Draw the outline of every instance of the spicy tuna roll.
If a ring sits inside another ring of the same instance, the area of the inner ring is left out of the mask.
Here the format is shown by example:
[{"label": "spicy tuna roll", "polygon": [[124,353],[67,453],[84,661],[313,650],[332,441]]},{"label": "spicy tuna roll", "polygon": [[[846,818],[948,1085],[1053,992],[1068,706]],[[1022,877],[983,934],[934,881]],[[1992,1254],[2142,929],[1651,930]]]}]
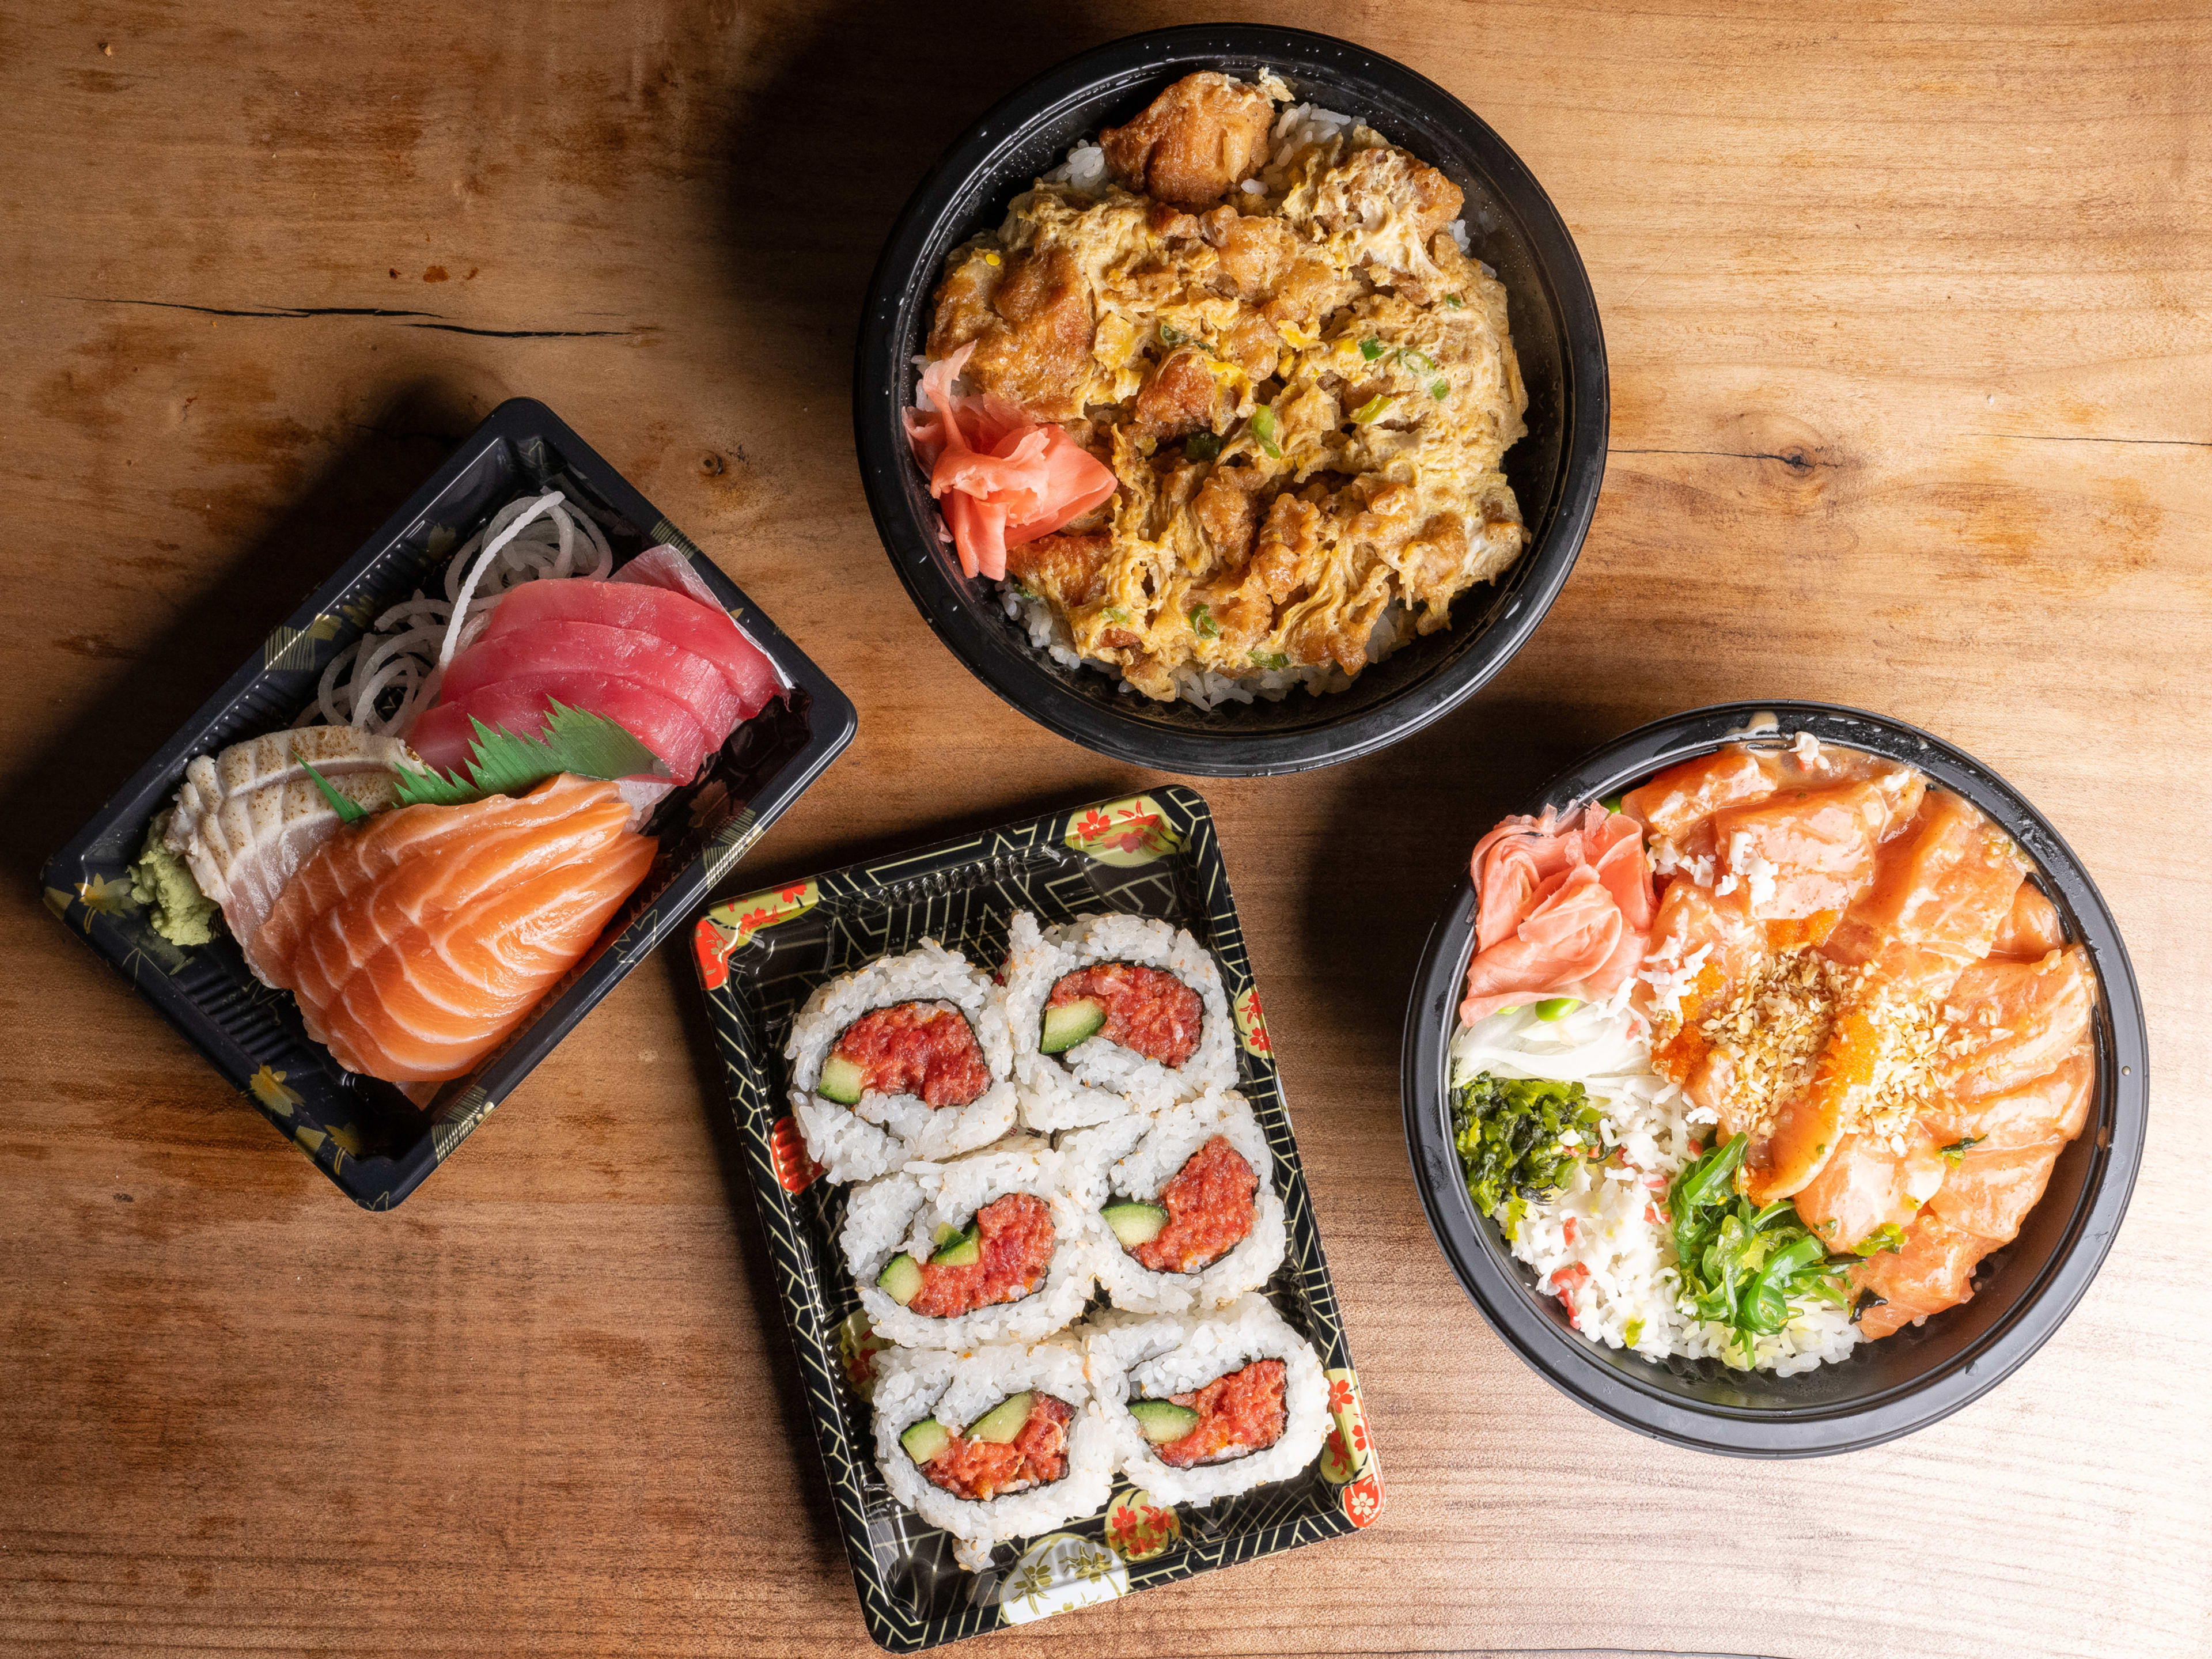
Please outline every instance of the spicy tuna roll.
[{"label": "spicy tuna roll", "polygon": [[1265,1284],[1282,1261],[1285,1245],[1283,1203],[1273,1185],[1273,1154],[1248,1102],[1234,1091],[1207,1094],[1150,1116],[1127,1115],[1064,1137],[1063,1152],[1085,1170],[1089,1195],[1110,1233],[1097,1255],[1100,1279],[1118,1309],[1160,1313],[1201,1311],[1225,1304]]},{"label": "spicy tuna roll", "polygon": [[1112,1470],[1112,1436],[1093,1407],[1081,1352],[1063,1341],[987,1345],[959,1355],[940,1350],[892,1350],[879,1356],[873,1406],[878,1461],[892,1496],[929,1524],[953,1534],[956,1560],[969,1571],[981,1571],[997,1542],[1041,1534],[1097,1511],[1109,1499]]},{"label": "spicy tuna roll", "polygon": [[817,988],[795,1019],[785,1053],[791,1062],[793,1113],[809,1153],[836,1182],[868,1179],[915,1159],[941,1159],[991,1143],[1012,1127],[1017,1109],[1010,1034],[996,986],[962,957],[927,939],[918,950],[874,962]]},{"label": "spicy tuna roll", "polygon": [[839,1239],[845,1260],[878,1334],[902,1346],[958,1349],[1000,1340],[1031,1341],[1064,1328],[1080,1314],[1094,1287],[1099,1221],[1078,1196],[1083,1173],[1039,1138],[1024,1138],[945,1163],[918,1162],[854,1189]]},{"label": "spicy tuna roll", "polygon": [[1005,1000],[1024,1121],[1031,1129],[1048,1131],[1102,1122],[1134,1110],[1150,1111],[1236,1084],[1234,1030],[1215,962],[1189,933],[1162,921],[1127,915],[1091,915],[1046,929],[1028,912],[1017,912],[1011,924]]},{"label": "spicy tuna roll", "polygon": [[1204,1504],[1295,1475],[1312,1463],[1322,1448],[1328,1428],[1327,1389],[1317,1357],[1266,1299],[1255,1293],[1209,1316],[1103,1316],[1085,1344],[1091,1382],[1115,1442],[1116,1463],[1130,1480],[1161,1502]]}]

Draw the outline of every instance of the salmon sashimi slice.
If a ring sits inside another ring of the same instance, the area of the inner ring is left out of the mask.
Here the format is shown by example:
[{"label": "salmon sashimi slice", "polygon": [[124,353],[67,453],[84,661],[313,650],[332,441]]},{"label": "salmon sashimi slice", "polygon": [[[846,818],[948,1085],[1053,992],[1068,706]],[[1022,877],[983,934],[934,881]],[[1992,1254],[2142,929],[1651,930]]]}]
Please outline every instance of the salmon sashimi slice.
[{"label": "salmon sashimi slice", "polygon": [[410,744],[425,763],[444,772],[459,772],[475,742],[475,722],[531,738],[541,734],[550,717],[550,700],[592,711],[622,726],[665,763],[675,782],[689,782],[713,750],[707,733],[690,709],[653,690],[584,668],[568,672],[538,673],[483,687],[459,700],[441,702],[422,714],[410,732]]},{"label": "salmon sashimi slice", "polygon": [[2054,1073],[2070,1060],[2094,1057],[2090,1024],[2094,1006],[2094,982],[2085,949],[2078,945],[2032,963],[1990,961],[1976,963],[1960,975],[1945,1002],[1960,1040],[1969,1044],[1944,1084],[1943,1094],[1966,1107],[1990,1095],[2018,1088]]},{"label": "salmon sashimi slice", "polygon": [[1730,747],[1674,767],[1624,796],[1620,810],[1645,826],[1654,838],[1686,851],[1692,850],[1692,833],[1719,811],[1762,801],[1775,793],[1778,783],[1752,752]]},{"label": "salmon sashimi slice", "polygon": [[1628,984],[1645,955],[1654,909],[1651,876],[1640,830],[1632,820],[1594,805],[1579,816],[1510,817],[1479,842],[1470,860],[1478,896],[1476,953],[1470,963],[1461,1018],[1470,1024],[1506,1006],[1564,994],[1600,1000]]},{"label": "salmon sashimi slice", "polygon": [[605,583],[581,580],[525,583],[510,591],[500,602],[477,645],[559,622],[590,623],[643,633],[714,663],[738,701],[738,719],[750,718],[782,690],[772,664],[720,606],[670,588],[665,583],[689,578],[711,602],[711,596],[684,559],[667,550],[653,550],[638,556]]},{"label": "salmon sashimi slice", "polygon": [[2086,1043],[2051,1071],[2020,1085],[1963,1099],[1944,1092],[1921,1117],[1939,1144],[1953,1146],[1969,1141],[1990,1151],[2037,1145],[2053,1138],[2070,1141],[2084,1128],[2094,1093],[2095,1057]]},{"label": "salmon sashimi slice", "polygon": [[280,984],[295,993],[307,1030],[348,1069],[404,1085],[434,1083],[462,1075],[506,1038],[588,950],[651,866],[656,843],[626,829],[629,811],[616,784],[562,775],[518,800],[498,795],[464,806],[410,806],[381,813],[326,842],[284,889],[263,933]]},{"label": "salmon sashimi slice", "polygon": [[1996,1243],[2009,1242],[2041,1196],[2064,1142],[2055,1137],[2041,1143],[2002,1148],[1973,1147],[1964,1152],[1929,1206],[1949,1226]]},{"label": "salmon sashimi slice", "polygon": [[1735,881],[1747,888],[1752,915],[1763,922],[1799,921],[1826,912],[1839,913],[1872,884],[1879,845],[1918,805],[1917,792],[1894,788],[1886,779],[1854,781],[1827,788],[1786,790],[1753,805],[1729,807],[1712,815],[1713,839],[1723,875],[1716,890]]},{"label": "salmon sashimi slice", "polygon": [[1949,791],[1930,790],[1915,820],[1881,850],[1871,887],[1850,905],[1821,948],[1833,961],[1869,969],[1872,975],[1908,998],[1943,996],[1961,969],[1984,957],[2012,908],[2027,866],[2015,845],[1969,803]]},{"label": "salmon sashimi slice", "polygon": [[1901,1250],[1877,1252],[1851,1269],[1849,1279],[1855,1292],[1871,1292],[1879,1301],[1859,1314],[1856,1322],[1863,1339],[1882,1338],[1917,1320],[1971,1299],[1972,1271],[1996,1243],[1952,1226],[1932,1212],[1923,1210],[1907,1230]]},{"label": "salmon sashimi slice", "polygon": [[2056,904],[2030,879],[2022,880],[2009,912],[1991,941],[1990,957],[2025,961],[2036,961],[2066,944],[2063,930]]},{"label": "salmon sashimi slice", "polygon": [[1903,1231],[1945,1181],[1948,1167],[1932,1136],[1917,1126],[1905,1138],[1905,1152],[1870,1134],[1847,1133],[1814,1178],[1794,1195],[1798,1215],[1832,1252],[1851,1250],[1889,1224]]}]

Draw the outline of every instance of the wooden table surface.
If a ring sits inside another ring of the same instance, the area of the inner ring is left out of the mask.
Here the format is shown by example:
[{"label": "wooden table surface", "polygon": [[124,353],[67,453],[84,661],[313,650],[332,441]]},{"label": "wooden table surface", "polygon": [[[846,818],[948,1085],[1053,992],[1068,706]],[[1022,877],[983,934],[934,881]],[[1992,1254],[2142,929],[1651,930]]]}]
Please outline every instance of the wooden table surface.
[{"label": "wooden table surface", "polygon": [[[1389,1484],[1384,1518],[1360,1534],[989,1639],[999,1656],[1618,1649],[1784,1655],[2197,1655],[2212,1643],[2212,1414],[2205,1411],[2203,1196],[2184,1170],[2212,1072],[2212,859],[2201,826],[2212,646],[2212,23],[2189,7],[1583,5],[1397,3],[1216,9],[1334,31],[1413,64],[1492,122],[1553,193],[1589,263],[1612,353],[1613,445],[1602,501],[1572,582],[1528,649],[1471,705],[1387,754],[1301,777],[1201,785],[1217,813]],[[358,1212],[37,902],[34,868],[497,401],[545,399],[738,577],[860,705],[857,743],[750,857],[744,885],[1152,781],[1050,736],[985,691],[930,636],[879,551],[850,458],[848,378],[861,290],[890,217],[944,143],[1018,80],[1090,44],[1188,17],[1167,4],[614,3],[208,7],[63,1],[0,17],[0,444],[10,510],[0,747],[7,1028],[0,1068],[0,1646],[9,1651],[831,1655],[869,1651],[816,1458],[787,1401],[789,1352],[678,950],[638,970],[416,1197],[389,1216]],[[1814,1462],[1754,1465],[1669,1449],[1610,1426],[1550,1389],[1492,1335],[1433,1248],[1411,1184],[1397,1115],[1398,1028],[1418,949],[1474,836],[1580,750],[1648,718],[1712,700],[1836,698],[1917,721],[1984,757],[2036,800],[2095,872],[2131,946],[2153,1028],[2155,1113],[2132,1208],[2102,1274],[2063,1330],[1993,1395],[1899,1445]]]}]

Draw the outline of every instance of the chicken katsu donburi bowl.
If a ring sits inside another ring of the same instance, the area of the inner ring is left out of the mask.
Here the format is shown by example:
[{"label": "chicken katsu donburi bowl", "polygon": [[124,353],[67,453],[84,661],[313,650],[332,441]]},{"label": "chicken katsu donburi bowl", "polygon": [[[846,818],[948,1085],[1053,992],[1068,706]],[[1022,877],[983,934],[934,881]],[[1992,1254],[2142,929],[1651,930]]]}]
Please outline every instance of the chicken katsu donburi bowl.
[{"label": "chicken katsu donburi bowl", "polygon": [[1970,757],[1909,726],[1828,705],[1723,706],[1659,722],[1607,747],[1474,842],[1468,879],[1431,937],[1407,1020],[1403,1092],[1414,1168],[1437,1237],[1476,1304],[1522,1356],[1561,1389],[1626,1426],[1707,1449],[1759,1455],[1807,1455],[1867,1446],[1928,1425],[1996,1385],[2057,1328],[2092,1279],[2127,1204],[2147,1111],[2143,1023],[2130,969],[2109,914],[2073,854],[2023,799]]},{"label": "chicken katsu donburi bowl", "polygon": [[1602,345],[1586,278],[1559,216],[1510,152],[1456,100],[1399,65],[1329,38],[1277,29],[1205,27],[1136,37],[1077,58],[1014,94],[958,143],[909,203],[879,263],[856,364],[856,443],[877,523],[912,597],[954,653],[1005,698],[1061,734],[1116,757],[1193,773],[1261,775],[1349,759],[1414,731],[1472,694],[1526,639],[1566,578],[1588,524],[1602,471],[1607,400]]}]

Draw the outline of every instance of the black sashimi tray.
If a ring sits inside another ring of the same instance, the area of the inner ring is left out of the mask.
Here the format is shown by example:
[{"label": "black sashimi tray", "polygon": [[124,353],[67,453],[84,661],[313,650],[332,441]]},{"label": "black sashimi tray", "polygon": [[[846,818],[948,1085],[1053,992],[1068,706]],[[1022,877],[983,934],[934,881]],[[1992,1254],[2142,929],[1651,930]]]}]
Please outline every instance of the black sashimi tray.
[{"label": "black sashimi tray", "polygon": [[[262,647],[43,869],[47,906],[115,967],[357,1204],[386,1210],[403,1201],[617,982],[689,915],[770,824],[850,742],[857,724],[852,703],[701,550],[542,403],[521,398],[502,403],[362,549],[273,629]],[[306,1033],[293,999],[258,981],[226,932],[208,946],[180,950],[156,933],[131,895],[127,867],[138,854],[151,819],[172,800],[189,759],[292,724],[314,697],[322,670],[387,608],[428,583],[449,556],[510,499],[552,488],[599,522],[620,564],[657,543],[674,545],[776,668],[788,691],[736,731],[692,783],[664,800],[648,827],[662,842],[653,867],[579,964],[483,1063],[418,1109],[397,1086],[347,1073]]]},{"label": "black sashimi tray", "polygon": [[[693,939],[728,1091],[868,1633],[887,1650],[907,1653],[1111,1599],[1365,1527],[1381,1512],[1383,1487],[1210,811],[1192,789],[1169,786],[805,878],[714,906],[697,923]],[[893,1501],[876,1468],[866,1389],[874,1337],[835,1243],[849,1189],[820,1179],[791,1118],[783,1048],[793,1015],[818,984],[879,956],[914,949],[926,935],[993,968],[1005,958],[1010,918],[1025,908],[1049,925],[1097,910],[1133,913],[1176,922],[1214,953],[1237,1030],[1239,1082],[1272,1146],[1288,1233],[1285,1260],[1265,1291],[1291,1325],[1314,1343],[1328,1384],[1331,1431],[1317,1462],[1298,1475],[1205,1507],[1163,1505],[1120,1477],[1105,1509],[1047,1534],[1000,1546],[987,1571],[973,1575],[954,1564],[951,1540]]]}]

